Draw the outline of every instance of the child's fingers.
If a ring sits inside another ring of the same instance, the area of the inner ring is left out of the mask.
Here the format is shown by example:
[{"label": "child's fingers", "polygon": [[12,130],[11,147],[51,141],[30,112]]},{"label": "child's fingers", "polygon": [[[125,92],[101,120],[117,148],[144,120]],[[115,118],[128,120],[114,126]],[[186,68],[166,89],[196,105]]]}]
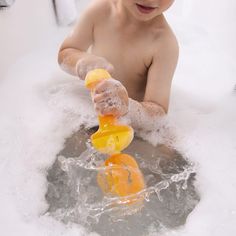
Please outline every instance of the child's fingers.
[{"label": "child's fingers", "polygon": [[103,115],[105,115],[109,113],[110,114],[112,114],[113,111],[117,110],[117,109],[113,101],[111,100],[113,99],[107,98],[109,99],[99,101],[99,102],[94,103],[94,107],[97,112]]},{"label": "child's fingers", "polygon": [[107,90],[108,90],[106,81],[104,81],[106,80],[102,81],[97,85],[96,86],[94,90],[95,95],[96,94],[99,94],[105,92]]},{"label": "child's fingers", "polygon": [[113,103],[112,99],[109,98],[104,100],[103,99],[100,101],[94,103],[95,108],[102,110],[105,109],[110,108],[115,106],[114,101]]},{"label": "child's fingers", "polygon": [[106,115],[115,115],[115,117],[118,113],[118,109],[117,111],[116,107],[115,107],[111,106],[113,107],[108,107],[103,110],[103,114]]},{"label": "child's fingers", "polygon": [[101,110],[102,110],[107,106],[106,103],[107,105],[106,101],[102,100],[101,101],[94,103],[94,106],[96,110],[98,109]]},{"label": "child's fingers", "polygon": [[104,100],[104,95],[102,94],[97,94],[93,96],[93,102],[96,103],[100,102]]},{"label": "child's fingers", "polygon": [[114,91],[114,89],[120,82],[114,79],[110,78],[111,79],[106,79],[102,81],[98,84],[96,86],[94,90],[94,93],[99,93],[108,92],[112,93],[110,92]]},{"label": "child's fingers", "polygon": [[97,113],[101,115],[106,115],[104,112],[106,108],[106,103],[105,102],[101,102],[99,103],[95,103],[94,107]]},{"label": "child's fingers", "polygon": [[112,99],[112,93],[109,91],[105,91],[101,93],[97,93],[93,95],[93,102],[99,102],[99,101]]},{"label": "child's fingers", "polygon": [[112,115],[119,116],[116,114],[119,114],[117,110],[118,109],[112,108],[107,108],[100,110],[101,109],[96,109],[96,112],[100,115],[104,116],[105,115]]}]

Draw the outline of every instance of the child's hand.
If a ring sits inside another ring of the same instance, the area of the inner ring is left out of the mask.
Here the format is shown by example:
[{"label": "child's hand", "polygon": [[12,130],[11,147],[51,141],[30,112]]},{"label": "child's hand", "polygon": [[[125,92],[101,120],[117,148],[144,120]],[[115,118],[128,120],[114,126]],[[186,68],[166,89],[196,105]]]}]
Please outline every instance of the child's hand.
[{"label": "child's hand", "polygon": [[112,79],[105,80],[101,82],[95,87],[93,95],[93,100],[96,111],[101,115],[113,115],[117,117],[119,117],[125,115],[128,111],[128,100],[129,102],[127,90],[125,88],[120,82],[116,80],[111,78]]},{"label": "child's hand", "polygon": [[110,74],[112,74],[114,69],[113,65],[106,60],[105,58],[96,56],[91,54],[91,55],[85,57],[79,60],[76,65],[76,70],[77,74],[80,79],[84,80],[88,72],[95,69],[103,69],[107,70]]}]

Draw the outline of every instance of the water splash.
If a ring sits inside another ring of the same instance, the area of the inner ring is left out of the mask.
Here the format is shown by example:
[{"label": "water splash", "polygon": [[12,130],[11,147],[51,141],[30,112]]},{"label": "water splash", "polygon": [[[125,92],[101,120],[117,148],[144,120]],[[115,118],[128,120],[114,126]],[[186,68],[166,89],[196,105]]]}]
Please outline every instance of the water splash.
[{"label": "water splash", "polygon": [[[81,131],[67,141],[64,149],[59,153],[58,158],[48,175],[49,186],[46,198],[50,206],[48,211],[56,218],[66,223],[73,222],[81,224],[92,230],[105,235],[134,235],[132,234],[141,235],[147,231],[151,226],[151,222],[159,222],[157,225],[165,227],[175,227],[184,223],[188,214],[191,212],[199,200],[199,198],[194,188],[193,183],[195,172],[195,168],[193,164],[188,162],[177,152],[164,146],[155,147],[146,143],[140,139],[136,138],[125,152],[134,156],[144,176],[146,184],[146,188],[138,193],[124,197],[120,197],[109,195],[104,195],[97,183],[97,173],[106,170],[109,166],[104,167],[103,163],[106,157],[92,148],[89,142],[81,142],[81,139],[87,140],[89,136],[88,131]],[[126,204],[131,201],[136,203],[131,204]],[[112,224],[112,229],[106,226]],[[82,148],[80,144],[84,145]],[[128,220],[129,224],[125,221]]]}]

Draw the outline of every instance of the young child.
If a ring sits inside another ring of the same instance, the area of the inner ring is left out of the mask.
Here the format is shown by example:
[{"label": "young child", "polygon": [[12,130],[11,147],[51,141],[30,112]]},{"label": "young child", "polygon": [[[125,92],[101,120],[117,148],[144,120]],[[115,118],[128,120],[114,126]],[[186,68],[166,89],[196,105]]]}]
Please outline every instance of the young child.
[{"label": "young child", "polygon": [[81,17],[73,32],[66,38],[61,47],[59,52],[58,61],[62,69],[73,75],[75,75],[84,80],[88,71],[98,68],[103,68],[109,71],[112,76],[110,80],[105,80],[96,86],[93,101],[96,111],[101,115],[113,114],[119,117],[126,115],[130,118],[131,126],[135,129],[152,129],[152,125],[157,121],[159,117],[165,115],[168,109],[172,78],[175,70],[178,58],[178,43],[162,12],[164,12],[173,4],[174,0],[93,0],[90,5]]}]

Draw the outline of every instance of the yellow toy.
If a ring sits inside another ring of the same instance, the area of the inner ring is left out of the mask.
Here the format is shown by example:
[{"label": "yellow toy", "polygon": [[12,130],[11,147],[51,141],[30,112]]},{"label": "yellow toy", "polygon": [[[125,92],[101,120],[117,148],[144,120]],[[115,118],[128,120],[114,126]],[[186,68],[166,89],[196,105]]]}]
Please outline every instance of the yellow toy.
[{"label": "yellow toy", "polygon": [[[99,116],[99,127],[98,131],[91,136],[91,141],[93,145],[96,149],[102,153],[109,154],[118,153],[127,147],[131,142],[133,138],[133,130],[131,127],[124,125],[118,125],[115,117],[111,115],[107,116]],[[110,74],[105,70],[101,69],[96,69],[89,72],[85,79],[85,86],[93,92],[94,87],[100,82],[106,79],[111,78]]]},{"label": "yellow toy", "polygon": [[[97,181],[104,193],[111,194],[123,197],[137,193],[144,189],[145,185],[142,174],[134,158],[129,155],[120,153],[122,154],[115,154],[111,156],[106,160],[104,164],[107,168],[102,172],[99,173],[97,177]],[[131,203],[136,202],[135,198],[131,197],[127,203]]]},{"label": "yellow toy", "polygon": [[[108,193],[119,196],[127,196],[138,192],[144,189],[145,185],[142,174],[134,158],[126,154],[119,153],[124,149],[130,144],[133,138],[134,134],[133,129],[126,125],[121,125],[117,123],[117,120],[114,116],[110,115],[108,116],[99,116],[99,127],[98,131],[91,136],[91,141],[93,145],[96,149],[102,153],[108,154],[112,155],[105,161],[104,166],[108,167],[102,172],[98,173],[97,180],[99,185],[104,193]],[[85,79],[85,84],[86,88],[90,89],[92,93],[96,85],[105,79],[111,78],[110,74],[106,70],[102,69],[95,69],[88,73]]]}]

